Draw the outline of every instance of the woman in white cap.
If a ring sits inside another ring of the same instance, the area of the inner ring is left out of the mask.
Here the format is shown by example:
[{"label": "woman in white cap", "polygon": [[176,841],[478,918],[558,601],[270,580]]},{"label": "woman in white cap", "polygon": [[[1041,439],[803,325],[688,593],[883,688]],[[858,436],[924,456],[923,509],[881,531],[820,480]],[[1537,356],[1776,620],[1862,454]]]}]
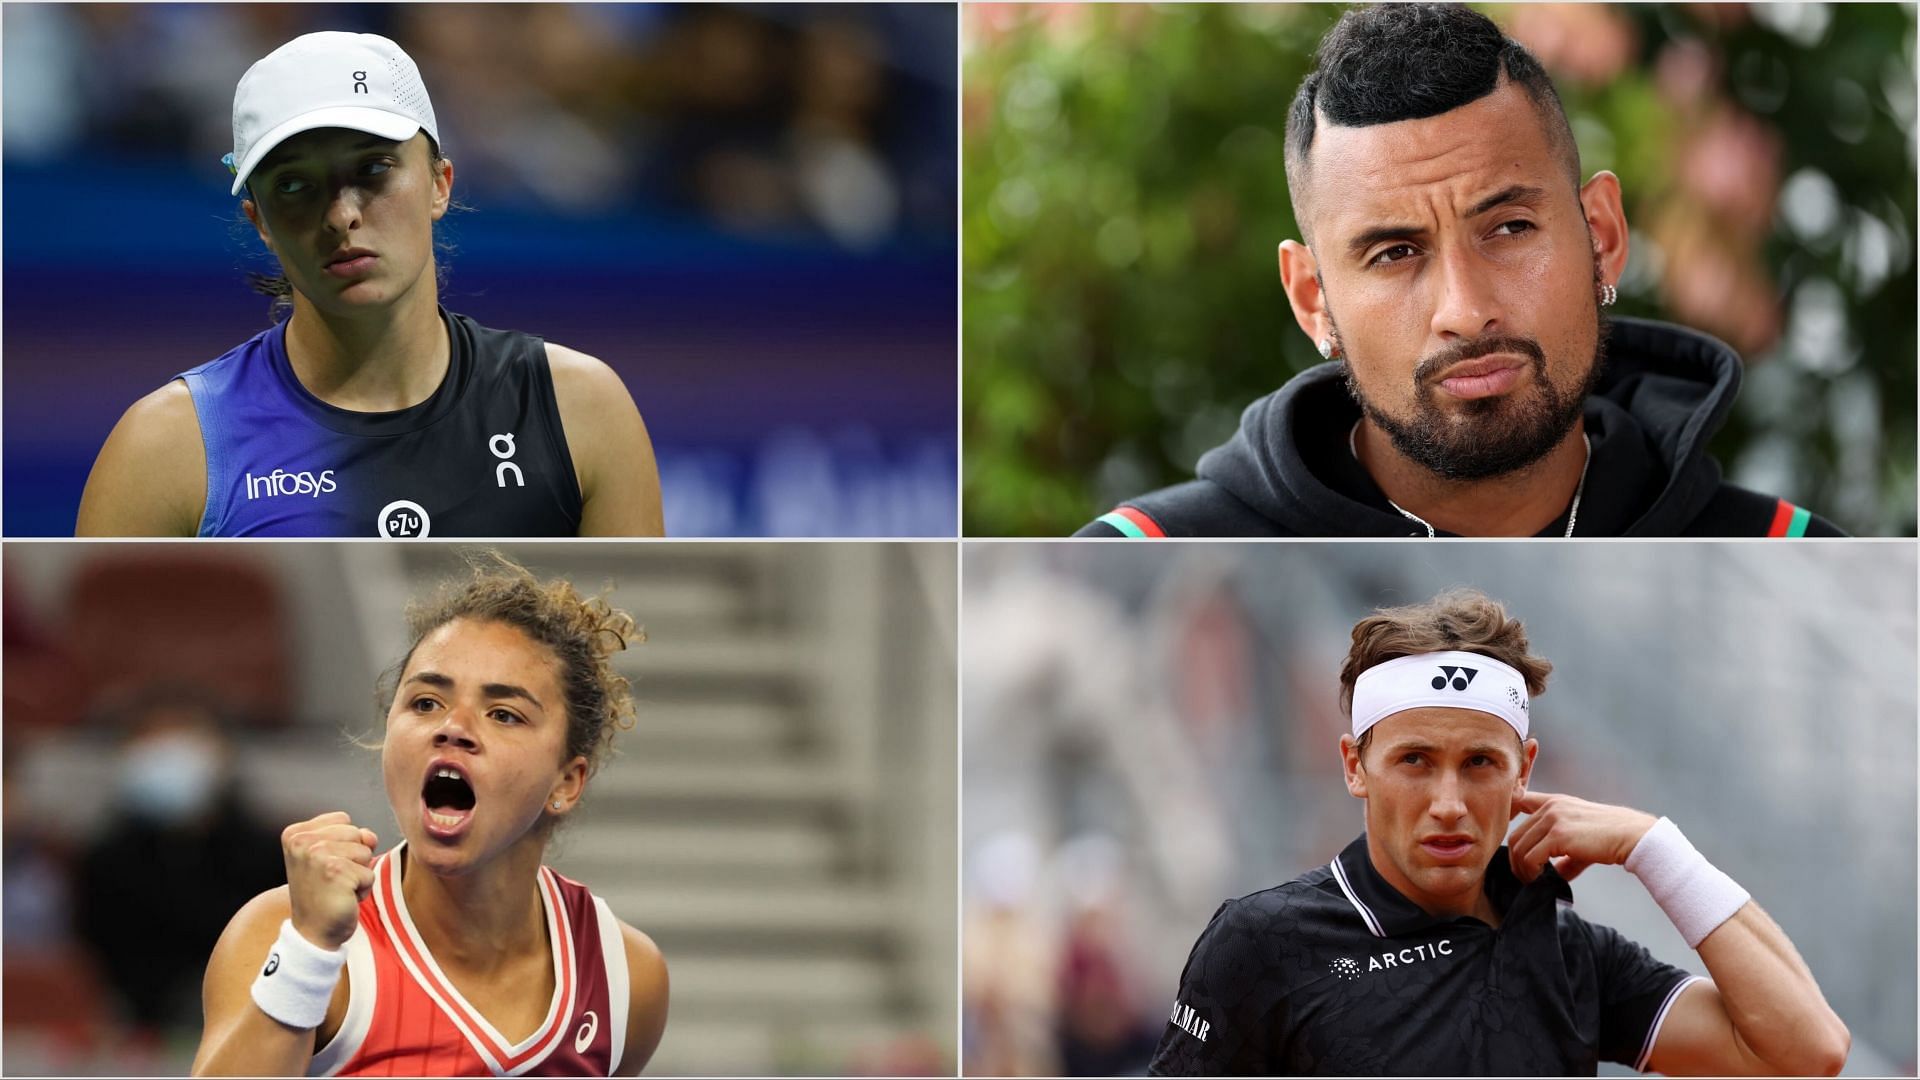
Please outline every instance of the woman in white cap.
[{"label": "woman in white cap", "polygon": [[636,635],[633,618],[559,580],[546,582],[495,553],[477,558],[474,576],[409,611],[413,645],[383,687],[389,699],[380,749],[384,787],[403,841],[379,856],[375,834],[338,810],[292,825],[281,834],[288,884],[262,893],[234,914],[209,958],[203,982],[204,1029],[192,1071],[197,1075],[601,1076],[639,1074],[662,1037],[668,1010],[668,975],[657,946],[583,886],[542,865],[554,828],[573,813],[616,731],[633,724],[628,681],[611,669],[611,656]]},{"label": "woman in white cap", "polygon": [[376,35],[322,31],[298,37],[251,66],[235,90],[232,193],[284,272],[272,288],[291,302],[292,316],[210,363],[191,369],[133,405],[112,431],[90,474],[76,525],[80,535],[504,536],[657,535],[663,530],[657,472],[647,431],[621,379],[600,360],[519,332],[490,330],[439,305],[432,229],[449,207],[454,170],[442,149],[430,100],[413,62],[394,42]]}]

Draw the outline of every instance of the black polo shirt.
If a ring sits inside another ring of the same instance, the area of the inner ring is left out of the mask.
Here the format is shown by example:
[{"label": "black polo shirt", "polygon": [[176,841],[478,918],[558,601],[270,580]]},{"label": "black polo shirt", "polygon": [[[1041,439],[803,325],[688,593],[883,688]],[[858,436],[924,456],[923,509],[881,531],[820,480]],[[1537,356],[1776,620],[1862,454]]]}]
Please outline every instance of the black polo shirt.
[{"label": "black polo shirt", "polygon": [[1172,1016],[1149,1068],[1153,1075],[1594,1075],[1602,1058],[1644,1070],[1661,1022],[1681,990],[1698,977],[1654,959],[1642,946],[1573,913],[1571,887],[1550,867],[1529,886],[1514,877],[1503,846],[1487,868],[1485,890],[1503,920],[1498,930],[1473,917],[1431,917],[1387,883],[1371,865],[1364,833],[1330,863],[1286,884],[1222,904],[1190,954]]}]

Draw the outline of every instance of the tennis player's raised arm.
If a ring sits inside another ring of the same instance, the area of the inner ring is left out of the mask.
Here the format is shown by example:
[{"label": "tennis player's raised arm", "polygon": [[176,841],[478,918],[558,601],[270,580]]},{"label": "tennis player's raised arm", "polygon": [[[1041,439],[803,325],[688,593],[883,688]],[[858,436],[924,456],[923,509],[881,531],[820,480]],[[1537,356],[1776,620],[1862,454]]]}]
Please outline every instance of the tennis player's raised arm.
[{"label": "tennis player's raised arm", "polygon": [[337,1031],[347,1008],[349,988],[344,947],[358,926],[358,906],[373,884],[371,865],[377,838],[372,831],[354,824],[346,812],[334,811],[288,826],[281,838],[289,885],[256,896],[235,915],[214,948],[203,982],[204,1033],[192,1067],[194,1075],[304,1076],[316,1048]]},{"label": "tennis player's raised arm", "polygon": [[1668,1075],[1837,1075],[1850,1050],[1850,1033],[1825,1000],[1811,972],[1782,931],[1735,881],[1713,866],[1670,821],[1629,808],[1594,803],[1565,795],[1527,791],[1514,801],[1514,811],[1529,816],[1510,836],[1509,852],[1516,874],[1529,881],[1549,863],[1570,880],[1592,865],[1620,865],[1636,876],[1706,965],[1712,978],[1684,989],[1659,1028],[1646,1068]]},{"label": "tennis player's raised arm", "polygon": [[1850,1050],[1850,1032],[1826,1002],[1814,977],[1781,928],[1751,899],[1732,916],[1711,932],[1696,948],[1713,978],[1685,990],[1662,1025],[1648,1062],[1649,1069],[1668,1075],[1838,1075]]},{"label": "tennis player's raised arm", "polygon": [[207,470],[204,445],[190,392],[182,381],[175,380],[135,402],[118,421],[96,459],[83,492],[75,530],[78,536],[196,536],[205,505]]},{"label": "tennis player's raised arm", "polygon": [[607,365],[595,357],[551,343],[546,346],[558,406],[583,500],[581,536],[659,536],[664,534],[660,487],[653,450],[646,427],[622,379]]},{"label": "tennis player's raised arm", "polygon": [[203,982],[204,1031],[191,1068],[193,1076],[304,1076],[323,1031],[330,1037],[346,1011],[348,988],[344,971],[328,1010],[328,1017],[319,1030],[293,1028],[267,1015],[253,1000],[250,991],[292,910],[287,887],[282,886],[256,896],[232,918],[210,957]]},{"label": "tennis player's raised arm", "polygon": [[621,923],[628,965],[629,987],[628,1022],[624,1051],[617,1068],[617,1075],[638,1076],[654,1053],[663,1034],[667,1018],[669,990],[667,968],[660,951],[647,934]]}]

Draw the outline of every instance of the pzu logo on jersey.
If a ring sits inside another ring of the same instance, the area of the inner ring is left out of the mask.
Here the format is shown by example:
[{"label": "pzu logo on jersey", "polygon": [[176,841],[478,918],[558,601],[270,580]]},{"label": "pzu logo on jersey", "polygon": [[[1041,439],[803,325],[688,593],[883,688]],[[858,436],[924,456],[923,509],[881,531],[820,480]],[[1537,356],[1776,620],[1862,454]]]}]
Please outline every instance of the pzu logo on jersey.
[{"label": "pzu logo on jersey", "polygon": [[431,518],[422,504],[409,500],[401,499],[391,502],[383,507],[377,519],[379,535],[384,538],[400,538],[404,539],[425,538],[431,534]]}]

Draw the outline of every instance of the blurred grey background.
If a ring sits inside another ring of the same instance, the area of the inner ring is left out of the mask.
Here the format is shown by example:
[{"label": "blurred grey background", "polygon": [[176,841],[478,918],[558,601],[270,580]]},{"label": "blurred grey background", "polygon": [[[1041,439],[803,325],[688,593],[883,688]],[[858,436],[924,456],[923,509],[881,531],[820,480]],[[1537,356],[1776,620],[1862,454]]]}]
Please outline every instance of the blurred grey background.
[{"label": "blurred grey background", "polygon": [[[1164,1026],[1186,955],[1218,904],[1321,866],[1363,829],[1362,806],[1341,783],[1338,675],[1354,623],[1377,607],[1421,601],[1450,586],[1480,587],[1526,622],[1535,651],[1557,665],[1533,716],[1541,747],[1533,787],[1670,815],[1709,858],[1744,885],[1789,934],[1854,1037],[1848,1075],[1914,1073],[1916,997],[1916,555],[1911,543],[1845,543],[1050,544],[968,543],[963,559],[963,1066],[970,1075],[1140,1074]],[[1702,974],[1706,969],[1632,877],[1603,866],[1574,882],[1583,916],[1618,929],[1668,961]]]},{"label": "blurred grey background", "polygon": [[[956,1009],[955,547],[951,544],[566,544],[506,544],[500,549],[545,577],[563,576],[634,614],[649,637],[617,660],[634,684],[639,721],[592,781],[579,819],[559,834],[547,861],[605,897],[617,915],[654,936],[669,963],[673,993],[667,1033],[648,1071],[654,1074],[952,1073]],[[325,810],[346,809],[392,846],[396,825],[379,786],[378,754],[352,746],[348,736],[377,730],[374,679],[405,652],[404,602],[464,570],[452,545],[274,544],[200,546],[10,542],[5,548],[5,1073],[184,1074],[199,1036],[199,978],[211,941],[239,904],[212,889],[225,880],[242,899],[277,883],[279,829]],[[149,738],[149,732],[213,729],[232,751],[217,774],[198,775],[180,741]],[[165,915],[141,935],[152,959],[99,949],[103,933]],[[257,855],[265,836],[269,881],[239,881],[239,865]],[[153,875],[130,873],[129,863],[159,864]]]}]

